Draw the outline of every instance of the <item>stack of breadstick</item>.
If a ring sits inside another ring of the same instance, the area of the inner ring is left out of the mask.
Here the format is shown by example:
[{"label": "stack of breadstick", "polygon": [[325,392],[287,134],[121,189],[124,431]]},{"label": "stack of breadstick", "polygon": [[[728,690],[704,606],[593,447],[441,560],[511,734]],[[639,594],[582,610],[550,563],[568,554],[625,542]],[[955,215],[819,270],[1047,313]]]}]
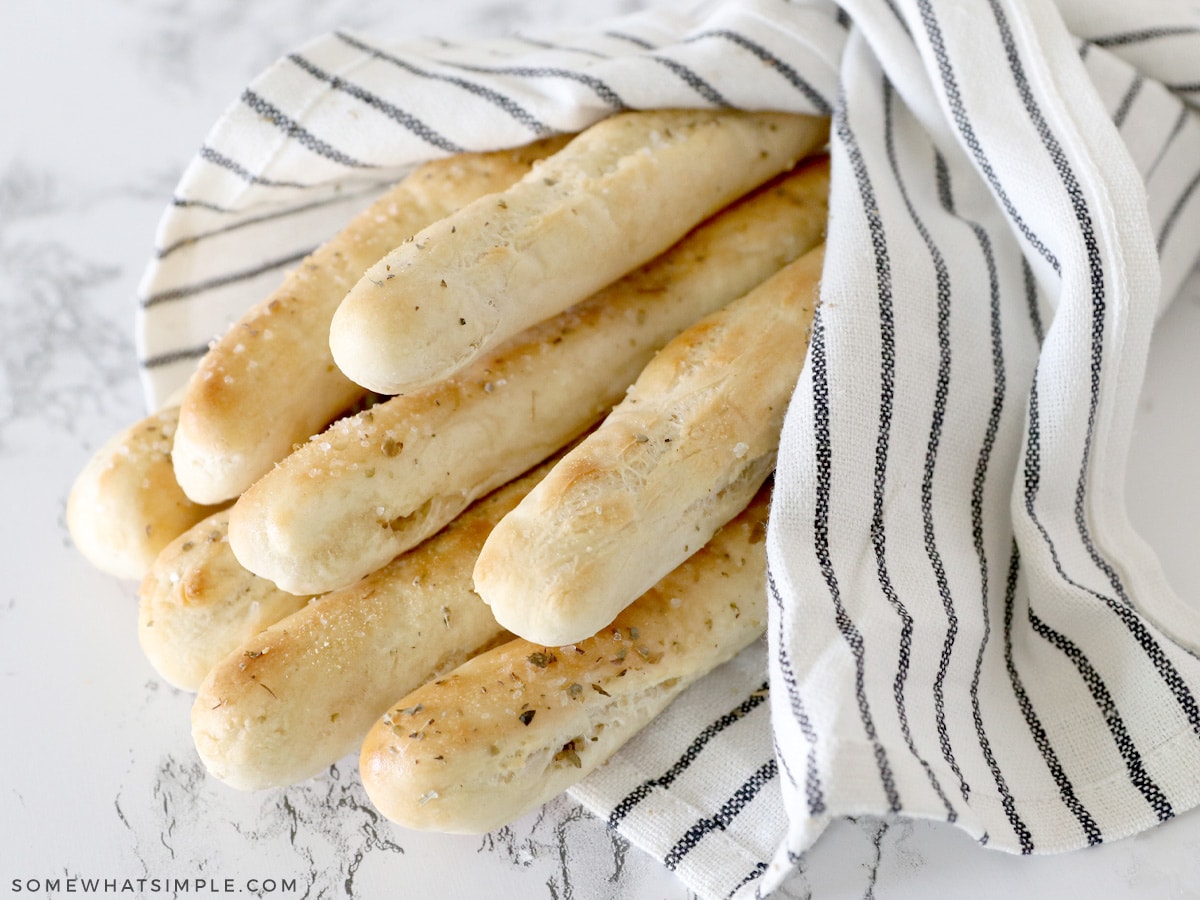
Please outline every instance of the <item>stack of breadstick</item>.
[{"label": "stack of breadstick", "polygon": [[82,470],[68,500],[68,524],[79,550],[102,571],[140,580],[138,634],[149,663],[171,684],[195,694],[191,730],[198,753],[212,775],[239,789],[263,789],[310,778],[357,749],[366,792],[386,816],[406,826],[457,832],[491,830],[560,792],[600,765],[688,685],[760,638],[766,623],[763,536],[782,417],[803,361],[821,267],[828,184],[824,120],[787,114],[671,110],[617,114],[580,133],[505,151],[461,154],[420,166],[333,237],[213,344],[177,401],[113,438]]}]

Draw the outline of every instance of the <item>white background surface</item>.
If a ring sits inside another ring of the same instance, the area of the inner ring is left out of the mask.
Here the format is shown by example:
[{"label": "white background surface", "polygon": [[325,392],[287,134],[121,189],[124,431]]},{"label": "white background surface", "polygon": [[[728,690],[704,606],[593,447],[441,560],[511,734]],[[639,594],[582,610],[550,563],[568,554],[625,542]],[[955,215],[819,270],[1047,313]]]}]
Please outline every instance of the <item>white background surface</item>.
[{"label": "white background surface", "polygon": [[[588,21],[641,8],[642,2],[381,2],[255,0],[7,0],[0,8],[0,306],[4,340],[0,370],[0,475],[5,506],[0,519],[0,896],[54,877],[82,879],[205,879],[240,893],[250,879],[295,880],[296,888],[269,896],[311,897],[688,898],[671,875],[565,800],[492,836],[464,838],[419,835],[393,827],[373,813],[358,783],[354,759],[344,760],[326,776],[285,791],[240,795],[207,778],[192,749],[187,725],[191,697],[163,684],[142,657],[136,641],[136,585],[96,573],[72,548],[64,523],[65,498],[77,470],[109,435],[143,415],[131,335],[136,286],[152,248],[155,224],[177,178],[213,121],[250,78],[287,49],[333,27],[461,36]],[[1145,835],[1064,857],[1017,859],[986,850],[947,826],[871,820],[838,823],[812,848],[787,897],[1200,897],[1200,814],[1191,812]],[[1170,581],[1190,603],[1200,598],[1200,277],[1193,277],[1160,326],[1140,410],[1128,483],[1132,518],[1161,556]]]}]

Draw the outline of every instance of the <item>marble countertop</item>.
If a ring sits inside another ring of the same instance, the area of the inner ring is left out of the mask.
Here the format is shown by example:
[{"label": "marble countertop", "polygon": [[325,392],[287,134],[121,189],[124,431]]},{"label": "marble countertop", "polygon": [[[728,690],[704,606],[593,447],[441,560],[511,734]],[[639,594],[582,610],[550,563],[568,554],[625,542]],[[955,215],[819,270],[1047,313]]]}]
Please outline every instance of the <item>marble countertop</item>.
[{"label": "marble countertop", "polygon": [[[458,0],[405,6],[374,0],[174,0],[14,0],[0,9],[0,307],[5,335],[0,375],[0,466],[7,513],[0,520],[5,587],[0,593],[0,696],[5,714],[0,746],[0,891],[47,896],[85,892],[85,878],[116,883],[107,890],[134,895],[244,892],[286,897],[385,896],[599,898],[690,898],[671,874],[566,799],[483,838],[422,835],[395,828],[373,811],[360,786],[354,759],[343,760],[322,777],[286,790],[241,795],[208,778],[192,747],[188,725],[191,696],[163,684],[142,656],[136,639],[136,586],[95,572],[72,547],[64,521],[65,498],[76,472],[106,438],[144,413],[134,361],[133,301],[160,213],[207,128],[250,78],[286,50],[334,26],[459,36],[498,34],[533,23],[578,23],[642,8],[640,0],[512,0]],[[1192,811],[1144,835],[1065,857],[1018,859],[984,849],[953,828],[931,823],[866,819],[838,822],[821,838],[781,896],[830,898],[985,897],[1174,897],[1200,894],[1200,813]],[[1163,320],[1141,406],[1128,487],[1132,514],[1182,595],[1200,601],[1200,483],[1193,466],[1200,453],[1200,277],[1195,275]],[[166,882],[189,878],[187,892]]]}]

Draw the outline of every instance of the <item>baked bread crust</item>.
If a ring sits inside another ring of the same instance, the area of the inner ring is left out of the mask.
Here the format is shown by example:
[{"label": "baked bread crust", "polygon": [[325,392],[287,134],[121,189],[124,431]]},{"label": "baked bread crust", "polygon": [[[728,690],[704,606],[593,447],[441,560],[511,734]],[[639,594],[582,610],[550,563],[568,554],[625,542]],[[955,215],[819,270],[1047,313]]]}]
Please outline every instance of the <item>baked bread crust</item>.
[{"label": "baked bread crust", "polygon": [[371,729],[363,744],[359,768],[368,797],[384,816],[408,828],[454,833],[481,833],[500,827],[562,792],[602,764],[690,684],[759,638],[767,623],[764,543],[769,493],[764,488],[744,512],[718,532],[712,540],[594,636],[569,646],[552,647],[517,639],[479,656],[399,700]]},{"label": "baked bread crust", "polygon": [[199,756],[213,776],[237,789],[255,790],[295,783],[313,776],[358,747],[369,728],[395,698],[448,671],[507,636],[472,589],[470,573],[475,558],[490,529],[549,470],[548,462],[493,492],[470,507],[434,537],[351,586],[319,597],[233,650],[211,670],[200,687],[192,711],[192,734]]},{"label": "baked bread crust", "polygon": [[818,156],[706,221],[664,254],[567,311],[524,332],[457,375],[426,389],[399,396],[339,421],[292,453],[239,498],[231,515],[230,540],[237,558],[248,568],[293,593],[317,593],[346,586],[433,533],[476,498],[547,457],[603,417],[663,345],[690,324],[752,288],[822,240],[826,215],[828,160]]},{"label": "baked bread crust", "polygon": [[451,375],[530,326],[559,313],[666,250],[699,222],[821,147],[829,133],[826,119],[797,115],[719,110],[659,110],[620,113],[594,124],[506,191],[474,202],[426,228],[373,265],[344,298],[333,317],[329,337],[333,358],[350,379],[382,395],[409,392]]},{"label": "baked bread crust", "polygon": [[73,541],[85,558],[99,570],[124,579],[142,579],[161,550],[181,533],[217,510],[218,506],[195,503],[186,496],[178,484],[173,471],[172,447],[179,416],[179,405],[169,405],[114,435],[91,457],[74,481],[67,501],[66,522]]},{"label": "baked bread crust", "polygon": [[308,603],[308,597],[289,594],[244,569],[236,560],[228,544],[228,509],[216,512],[186,531],[164,548],[139,585],[138,637],[143,653],[154,668],[169,684],[184,690],[195,691],[214,664],[247,639]]},{"label": "baked bread crust", "polygon": [[529,171],[533,164],[563,145],[568,138],[556,137],[511,150],[488,153],[463,153],[423,165],[360,213],[342,230],[290,272],[279,288],[251,309],[213,344],[190,379],[184,395],[174,451],[176,477],[188,496],[201,503],[214,503],[235,498],[298,443],[324,428],[329,422],[361,402],[367,391],[345,377],[335,365],[328,346],[329,322],[345,294],[372,264],[425,226],[481,196],[504,189]]},{"label": "baked bread crust", "polygon": [[744,507],[773,469],[784,415],[803,364],[824,255],[821,246],[793,262],[752,291],[684,331],[648,364],[623,401],[494,529],[481,552],[474,573],[476,588],[504,627],[529,641],[552,645],[578,641],[597,630],[706,541],[725,522]]}]

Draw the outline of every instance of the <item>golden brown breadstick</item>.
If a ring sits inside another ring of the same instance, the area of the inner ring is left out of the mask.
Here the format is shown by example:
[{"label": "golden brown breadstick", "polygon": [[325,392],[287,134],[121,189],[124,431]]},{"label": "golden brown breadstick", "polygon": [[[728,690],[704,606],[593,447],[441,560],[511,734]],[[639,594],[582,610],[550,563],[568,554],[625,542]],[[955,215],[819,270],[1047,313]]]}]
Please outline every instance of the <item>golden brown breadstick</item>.
[{"label": "golden brown breadstick", "polygon": [[66,522],[75,546],[99,570],[126,579],[142,579],[162,549],[174,538],[215,511],[216,507],[194,503],[185,495],[175,479],[172,462],[172,443],[179,415],[179,405],[169,405],[113,436],[91,457],[74,482],[67,501]]},{"label": "golden brown breadstick", "polygon": [[174,540],[162,551],[139,586],[138,640],[146,657],[162,677],[172,685],[185,690],[196,690],[212,666],[243,642],[285,616],[304,606],[308,599],[283,592],[269,582],[246,571],[234,558],[227,539],[229,509],[210,515]]},{"label": "golden brown breadstick", "polygon": [[523,330],[566,309],[667,249],[700,221],[821,147],[827,139],[827,120],[806,116],[726,110],[668,110],[622,113],[596,123],[505,192],[479,200],[433,224],[376,263],[343,299],[330,326],[330,346],[336,363],[353,380],[382,394],[407,393],[453,374]]},{"label": "golden brown breadstick", "polygon": [[829,162],[821,157],[780,178],[702,225],[667,253],[565,313],[531,329],[443,384],[389,400],[341,421],[294,452],[239,498],[231,516],[230,538],[235,554],[246,567],[296,593],[321,593],[353,582],[435,531],[477,497],[528,468],[583,432],[617,402],[655,352],[688,324],[742,294],[818,242],[824,232]]},{"label": "golden brown breadstick", "polygon": [[596,635],[570,646],[550,647],[518,639],[481,655],[399,700],[372,728],[362,746],[360,769],[366,793],[382,814],[406,827],[456,833],[480,833],[502,826],[573,785],[604,762],[690,683],[729,659],[760,636],[767,625],[764,538],[768,502],[765,488],[745,512],[718,532],[711,541]]},{"label": "golden brown breadstick", "polygon": [[649,363],[627,395],[598,429],[579,445],[491,532],[473,573],[477,589],[505,628],[535,643],[564,644],[592,634],[703,543],[717,528],[743,507],[773,469],[784,413],[801,370],[820,277],[824,249],[816,248],[743,297],[684,331]]},{"label": "golden brown breadstick", "polygon": [[366,392],[343,376],[334,364],[328,345],[329,323],[340,300],[369,266],[426,225],[481,196],[504,189],[530,170],[532,164],[564,144],[567,138],[552,138],[513,150],[491,153],[467,153],[425,164],[360,214],[342,231],[300,264],[275,292],[253,308],[211,347],[187,385],[174,452],[177,479],[189,497],[208,504],[235,498],[297,443],[325,427],[332,419],[357,404]]},{"label": "golden brown breadstick", "polygon": [[549,462],[478,501],[434,537],[351,586],[320,597],[243,644],[212,669],[201,686],[192,710],[192,733],[199,755],[212,775],[236,788],[252,790],[294,783],[313,776],[358,747],[369,728],[395,698],[444,673],[507,636],[471,587],[471,568],[488,531],[548,470]]}]

